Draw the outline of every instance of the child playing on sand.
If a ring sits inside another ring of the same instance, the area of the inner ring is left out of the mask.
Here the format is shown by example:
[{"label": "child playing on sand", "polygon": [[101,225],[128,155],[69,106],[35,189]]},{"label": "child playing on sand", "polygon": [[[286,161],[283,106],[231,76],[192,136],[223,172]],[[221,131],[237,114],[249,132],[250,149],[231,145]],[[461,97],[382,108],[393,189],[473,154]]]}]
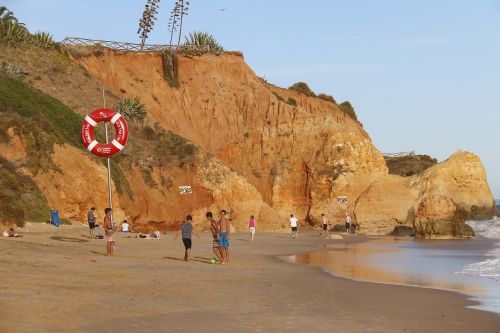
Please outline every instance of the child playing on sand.
[{"label": "child playing on sand", "polygon": [[253,242],[256,229],[256,223],[253,215],[251,215],[248,224],[249,231],[251,236],[251,242],[252,240]]},{"label": "child playing on sand", "polygon": [[105,210],[104,225],[105,232],[107,239],[107,255],[109,256],[113,256],[114,237],[114,227],[113,225],[111,216],[112,210],[111,208],[106,208]]},{"label": "child playing on sand", "polygon": [[180,232],[182,235],[182,239],[185,249],[184,261],[189,261],[191,257],[192,239],[192,234],[193,232],[199,239],[200,237],[193,231],[192,222],[192,216],[188,214],[186,218],[181,225],[180,229],[176,234],[176,235],[174,239],[175,241],[178,237]]},{"label": "child playing on sand", "polygon": [[219,261],[220,262],[222,262],[222,258],[220,244],[220,227],[218,222],[213,219],[213,215],[210,211],[206,213],[206,217],[207,219],[210,223],[210,230],[212,234],[213,238],[212,246],[214,254]]},{"label": "child playing on sand", "polygon": [[230,236],[229,238],[230,230],[230,223],[226,216],[226,211],[221,209],[220,214],[220,218],[219,222],[220,228],[221,244],[221,248],[222,264],[226,264],[228,262],[229,258],[229,248],[230,244],[229,242]]},{"label": "child playing on sand", "polygon": [[290,216],[290,224],[292,232],[292,238],[295,239],[297,235],[297,228],[298,220],[292,213]]}]

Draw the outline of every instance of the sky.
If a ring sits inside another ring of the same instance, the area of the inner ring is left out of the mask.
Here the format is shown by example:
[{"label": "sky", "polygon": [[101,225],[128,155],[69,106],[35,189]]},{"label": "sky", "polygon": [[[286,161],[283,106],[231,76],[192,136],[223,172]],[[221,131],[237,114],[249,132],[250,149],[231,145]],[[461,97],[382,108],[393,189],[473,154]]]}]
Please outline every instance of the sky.
[{"label": "sky", "polygon": [[[351,0],[192,0],[184,28],[185,32],[204,31],[211,33],[226,49],[243,51],[246,61],[258,75],[279,86],[286,87],[303,80],[316,92],[332,94],[338,103],[349,100],[377,148],[383,152],[415,151],[444,161],[458,149],[470,151],[479,155],[485,166],[489,183],[496,199],[500,195],[500,0]],[[48,31],[58,40],[71,36],[120,41],[139,42],[137,29],[145,1],[133,0],[88,0],[84,1],[54,0],[11,0],[2,2],[32,31]],[[169,41],[168,20],[174,1],[161,0],[158,20],[147,42],[164,44]]]}]

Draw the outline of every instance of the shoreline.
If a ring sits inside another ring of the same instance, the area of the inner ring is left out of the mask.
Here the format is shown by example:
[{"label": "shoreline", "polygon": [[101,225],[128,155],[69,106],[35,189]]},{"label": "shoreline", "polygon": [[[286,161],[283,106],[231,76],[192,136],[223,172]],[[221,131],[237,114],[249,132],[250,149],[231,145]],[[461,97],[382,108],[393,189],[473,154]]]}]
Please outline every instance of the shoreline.
[{"label": "shoreline", "polygon": [[[500,316],[497,297],[500,287],[495,281],[483,278],[461,274],[459,269],[471,263],[470,262],[449,271],[436,273],[431,265],[422,270],[416,276],[406,268],[387,265],[380,265],[384,262],[411,256],[406,248],[419,248],[419,244],[427,247],[443,249],[452,244],[451,250],[455,252],[453,260],[457,258],[465,259],[459,253],[463,251],[467,252],[466,256],[471,256],[471,248],[475,251],[474,256],[479,255],[472,263],[485,260],[490,257],[487,253],[496,248],[498,240],[479,237],[473,240],[466,240],[467,244],[462,243],[465,240],[447,241],[438,240],[422,241],[404,237],[380,236],[376,236],[358,241],[359,246],[351,242],[343,251],[331,245],[326,245],[323,250],[305,253],[281,256],[281,260],[287,263],[302,265],[318,268],[332,277],[346,279],[357,282],[410,287],[443,291],[455,293],[463,296],[473,304],[466,305],[467,308],[494,313]],[[360,252],[356,256],[355,264],[350,265],[351,257],[345,252]],[[359,247],[366,247],[372,251],[361,251]],[[431,270],[432,274],[426,276],[425,271]],[[427,256],[436,254],[426,252]],[[444,256],[450,256],[447,252]],[[424,256],[420,251],[419,255]]]},{"label": "shoreline", "polygon": [[[171,240],[173,234],[163,235],[161,241],[124,238],[118,233],[116,258],[105,257],[105,241],[85,239],[89,229],[76,227],[58,229],[35,230],[18,239],[1,239],[0,244],[0,272],[2,287],[0,291],[0,307],[7,310],[0,312],[0,331],[15,332],[43,332],[66,331],[76,332],[115,331],[144,332],[206,331],[209,326],[219,331],[258,332],[286,331],[301,332],[313,329],[320,332],[330,332],[335,329],[347,332],[392,332],[411,331],[496,332],[500,324],[500,316],[491,313],[464,307],[473,303],[462,295],[445,291],[353,281],[345,278],[332,276],[318,268],[305,265],[289,264],[281,260],[280,256],[321,250],[326,244],[340,244],[347,240],[320,240],[317,232],[301,232],[298,240],[291,240],[289,234],[275,233],[257,233],[255,242],[249,242],[247,233],[237,233],[232,236],[231,261],[227,266],[207,264],[211,256],[210,238],[206,233],[200,234],[202,240],[194,239],[193,255],[195,260],[188,263],[182,262],[182,244]],[[346,242],[364,242],[366,238],[356,236]]]}]

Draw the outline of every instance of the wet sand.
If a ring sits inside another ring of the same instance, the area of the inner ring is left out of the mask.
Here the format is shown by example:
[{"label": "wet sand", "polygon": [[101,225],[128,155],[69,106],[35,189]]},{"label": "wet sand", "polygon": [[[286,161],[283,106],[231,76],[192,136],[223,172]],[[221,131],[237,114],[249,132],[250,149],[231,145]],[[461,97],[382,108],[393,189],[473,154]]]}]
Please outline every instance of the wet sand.
[{"label": "wet sand", "polygon": [[[232,236],[231,261],[227,266],[211,265],[211,242],[208,234],[202,234],[201,240],[194,238],[193,262],[182,262],[183,250],[181,240],[172,241],[173,234],[164,235],[160,241],[125,238],[125,234],[117,234],[116,257],[105,257],[105,240],[88,240],[88,229],[82,226],[63,227],[59,229],[44,225],[37,225],[25,230],[22,238],[0,238],[0,332],[167,332],[186,331],[249,332],[333,332],[498,332],[500,317],[491,313],[464,308],[473,303],[460,294],[437,290],[359,282],[331,276],[320,269],[305,265],[287,264],[277,257],[317,251],[329,244],[344,244],[347,240],[321,240],[315,231],[301,233],[299,239],[291,240],[287,234],[257,233],[255,242],[248,241],[248,235],[239,233]],[[347,242],[365,241],[360,237],[351,237]]]}]

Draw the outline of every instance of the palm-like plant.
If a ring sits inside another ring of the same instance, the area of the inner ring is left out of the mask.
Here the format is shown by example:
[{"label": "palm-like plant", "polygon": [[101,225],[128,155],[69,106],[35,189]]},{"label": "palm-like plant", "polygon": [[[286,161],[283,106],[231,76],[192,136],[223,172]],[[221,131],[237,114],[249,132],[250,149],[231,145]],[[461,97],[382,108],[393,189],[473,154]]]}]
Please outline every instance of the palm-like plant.
[{"label": "palm-like plant", "polygon": [[205,32],[195,32],[193,33],[189,33],[189,36],[186,36],[184,45],[208,47],[209,51],[216,52],[221,52],[225,50],[216,40],[212,35]]},{"label": "palm-like plant", "polygon": [[18,22],[17,18],[13,15],[13,13],[4,6],[0,6],[0,24],[4,24],[8,23],[13,22],[17,23]]},{"label": "palm-like plant", "polygon": [[35,46],[43,48],[51,48],[53,47],[55,43],[52,37],[53,36],[46,32],[36,32],[36,33],[32,35],[32,42]]},{"label": "palm-like plant", "polygon": [[24,24],[13,21],[6,23],[2,23],[2,26],[0,28],[0,39],[5,45],[14,46],[25,46],[30,40],[31,36],[26,28]]}]

